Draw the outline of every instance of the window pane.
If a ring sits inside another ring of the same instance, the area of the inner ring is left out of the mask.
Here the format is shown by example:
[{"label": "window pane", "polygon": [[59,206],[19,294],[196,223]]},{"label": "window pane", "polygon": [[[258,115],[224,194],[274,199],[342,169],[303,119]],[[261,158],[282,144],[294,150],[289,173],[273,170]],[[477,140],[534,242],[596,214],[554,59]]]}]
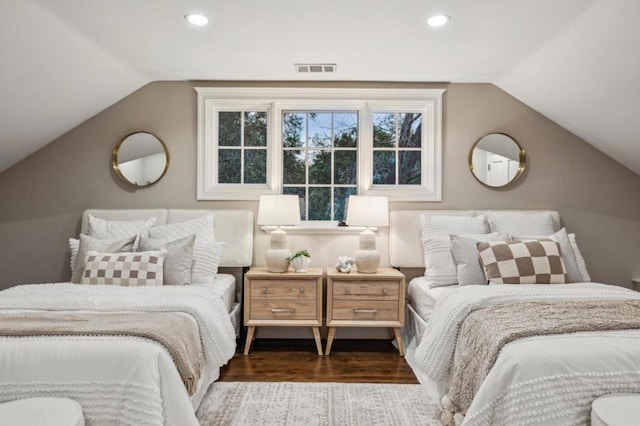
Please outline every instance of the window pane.
[{"label": "window pane", "polygon": [[308,220],[331,220],[331,187],[309,187],[309,209]]},{"label": "window pane", "polygon": [[267,140],[267,112],[244,112],[244,142],[245,146],[266,146]]},{"label": "window pane", "polygon": [[305,175],[305,155],[304,151],[298,150],[285,150],[283,153],[283,184],[305,184],[306,180]]},{"label": "window pane", "polygon": [[309,176],[309,184],[331,184],[331,151],[325,150],[308,150]]},{"label": "window pane", "polygon": [[306,113],[283,113],[283,147],[303,147],[306,143]]},{"label": "window pane", "polygon": [[331,113],[317,113],[313,112],[309,114],[309,132],[308,147],[327,147],[331,146],[332,127],[331,122]]},{"label": "window pane", "polygon": [[219,130],[219,138],[218,142],[219,146],[240,146],[241,140],[241,112],[218,112]]},{"label": "window pane", "polygon": [[334,188],[334,220],[341,221],[345,221],[345,211],[346,205],[349,195],[356,195],[356,188],[349,187],[347,188]]},{"label": "window pane", "polygon": [[333,123],[334,131],[334,147],[357,147],[357,141],[358,119],[358,114],[354,112],[355,113],[334,113],[334,125]]},{"label": "window pane", "polygon": [[334,184],[356,184],[357,168],[356,151],[334,151]]},{"label": "window pane", "polygon": [[421,135],[422,115],[419,113],[401,113],[399,116],[399,147],[408,147],[417,148],[421,147]]},{"label": "window pane", "polygon": [[373,113],[373,147],[394,147],[396,136],[395,132],[396,124],[396,113]]},{"label": "window pane", "polygon": [[218,183],[241,183],[241,151],[238,149],[218,149]]},{"label": "window pane", "polygon": [[306,207],[305,196],[306,191],[305,187],[283,187],[283,194],[291,194],[298,195],[300,204],[301,220],[306,220]]},{"label": "window pane", "polygon": [[374,151],[373,156],[373,184],[395,184],[395,151]]},{"label": "window pane", "polygon": [[421,151],[400,151],[399,154],[400,159],[399,168],[399,183],[406,185],[421,185]]},{"label": "window pane", "polygon": [[248,149],[244,151],[244,183],[253,184],[262,184],[266,183],[266,169],[267,149],[254,149],[250,150]]}]

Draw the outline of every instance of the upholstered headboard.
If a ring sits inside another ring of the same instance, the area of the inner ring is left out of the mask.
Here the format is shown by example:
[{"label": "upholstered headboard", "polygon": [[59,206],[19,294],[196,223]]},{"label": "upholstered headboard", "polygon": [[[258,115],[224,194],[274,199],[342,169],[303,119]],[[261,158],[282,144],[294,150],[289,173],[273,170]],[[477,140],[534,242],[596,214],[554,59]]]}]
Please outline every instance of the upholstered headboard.
[{"label": "upholstered headboard", "polygon": [[397,210],[390,213],[390,262],[393,267],[421,268],[425,268],[423,248],[421,238],[421,225],[420,216],[424,214],[431,215],[445,215],[476,216],[482,214],[497,214],[509,212],[536,213],[551,213],[555,231],[560,230],[560,217],[558,211],[540,210]]},{"label": "upholstered headboard", "polygon": [[196,218],[210,213],[214,214],[215,237],[217,241],[224,241],[225,245],[220,265],[222,267],[247,267],[252,265],[253,241],[253,212],[248,210],[213,210],[195,209],[191,210],[181,209],[90,209],[83,211],[81,232],[86,233],[88,228],[88,214],[107,220],[143,220],[152,217],[156,217],[156,225],[161,225],[180,222]]}]

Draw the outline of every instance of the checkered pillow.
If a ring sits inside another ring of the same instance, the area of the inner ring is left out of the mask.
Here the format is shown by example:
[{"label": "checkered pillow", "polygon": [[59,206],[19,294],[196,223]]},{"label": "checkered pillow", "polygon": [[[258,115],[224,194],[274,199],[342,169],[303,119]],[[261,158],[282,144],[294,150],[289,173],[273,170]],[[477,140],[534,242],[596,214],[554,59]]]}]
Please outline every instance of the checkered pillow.
[{"label": "checkered pillow", "polygon": [[481,262],[488,280],[493,283],[510,284],[562,284],[571,282],[568,277],[565,266],[560,255],[560,249],[558,243],[549,239],[540,239],[538,240],[477,242],[477,246]]},{"label": "checkered pillow", "polygon": [[159,286],[163,284],[163,262],[167,250],[160,251],[104,253],[90,250],[85,257],[85,266],[80,284],[131,286]]}]

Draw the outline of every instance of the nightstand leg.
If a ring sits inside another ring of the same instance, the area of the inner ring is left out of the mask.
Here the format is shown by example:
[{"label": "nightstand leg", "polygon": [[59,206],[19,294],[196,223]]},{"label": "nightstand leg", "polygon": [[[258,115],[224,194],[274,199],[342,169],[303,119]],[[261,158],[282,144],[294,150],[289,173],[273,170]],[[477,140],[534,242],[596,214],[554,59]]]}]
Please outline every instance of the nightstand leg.
[{"label": "nightstand leg", "polygon": [[254,339],[254,335],[256,327],[254,326],[249,326],[247,332],[246,343],[245,341],[244,355],[248,355],[250,350],[251,345]]},{"label": "nightstand leg", "polygon": [[320,332],[319,327],[312,327],[316,345],[317,349],[318,355],[322,356],[323,355],[321,343]]},{"label": "nightstand leg", "polygon": [[393,328],[394,333],[400,356],[404,356],[404,352],[401,333],[401,328]]},{"label": "nightstand leg", "polygon": [[335,336],[336,328],[334,327],[330,327],[332,328],[329,328],[327,343],[325,350],[325,355],[329,355],[331,350],[332,344]]}]

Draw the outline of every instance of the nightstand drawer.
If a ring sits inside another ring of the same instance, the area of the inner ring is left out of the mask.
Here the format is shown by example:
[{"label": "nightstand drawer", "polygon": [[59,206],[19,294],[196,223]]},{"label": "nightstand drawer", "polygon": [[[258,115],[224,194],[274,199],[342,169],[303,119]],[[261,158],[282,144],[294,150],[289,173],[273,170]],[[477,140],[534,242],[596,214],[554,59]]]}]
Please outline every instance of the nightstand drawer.
[{"label": "nightstand drawer", "polygon": [[280,300],[284,299],[297,300],[301,299],[316,300],[316,280],[288,280],[284,281],[264,280],[251,280],[251,299],[276,299]]},{"label": "nightstand drawer", "polygon": [[333,281],[333,300],[390,300],[388,301],[398,300],[399,288],[398,282],[384,281],[350,282],[344,281]]},{"label": "nightstand drawer", "polygon": [[264,299],[262,300],[253,300],[251,303],[251,311],[249,317],[252,320],[299,320],[306,319],[313,320],[317,318],[316,304],[316,300],[278,300]]},{"label": "nightstand drawer", "polygon": [[331,316],[332,320],[352,320],[375,321],[398,320],[398,301],[366,301],[334,300]]}]

